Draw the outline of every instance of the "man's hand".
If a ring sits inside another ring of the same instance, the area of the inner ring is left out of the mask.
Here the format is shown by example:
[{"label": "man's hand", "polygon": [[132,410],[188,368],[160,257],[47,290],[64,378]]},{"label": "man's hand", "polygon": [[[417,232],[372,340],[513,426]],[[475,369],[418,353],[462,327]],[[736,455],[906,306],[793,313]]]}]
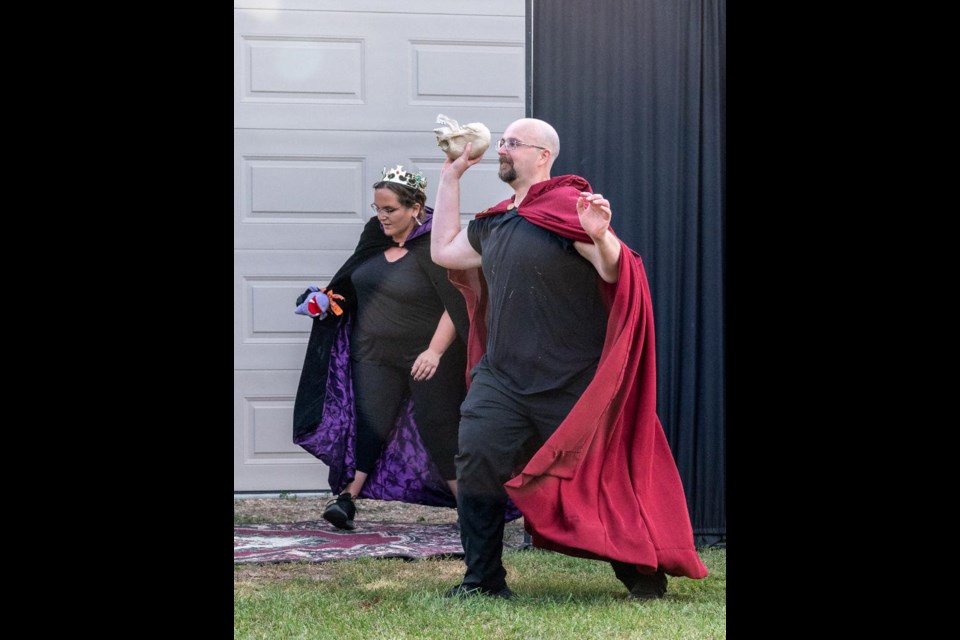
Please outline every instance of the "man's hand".
[{"label": "man's hand", "polygon": [[577,201],[577,210],[582,228],[595,242],[602,237],[609,228],[612,215],[609,202],[600,194],[594,194],[582,191]]},{"label": "man's hand", "polygon": [[470,160],[470,153],[472,149],[472,143],[467,143],[462,154],[455,160],[451,160],[448,156],[442,166],[441,175],[448,171],[452,172],[453,177],[459,179],[468,168],[476,164],[482,160],[482,155],[474,159]]},{"label": "man's hand", "polygon": [[610,222],[612,215],[609,201],[599,194],[581,192],[576,205],[581,226],[593,242],[574,241],[574,246],[581,255],[593,264],[602,280],[608,283],[616,283],[619,278],[619,263],[622,244],[610,230]]}]

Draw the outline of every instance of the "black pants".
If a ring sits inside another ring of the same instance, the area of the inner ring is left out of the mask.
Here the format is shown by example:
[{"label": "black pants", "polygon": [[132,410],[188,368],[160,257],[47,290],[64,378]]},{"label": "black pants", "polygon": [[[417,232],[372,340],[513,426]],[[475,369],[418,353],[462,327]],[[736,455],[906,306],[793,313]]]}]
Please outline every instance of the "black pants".
[{"label": "black pants", "polygon": [[[595,370],[588,371],[565,389],[536,394],[522,395],[512,392],[499,383],[482,361],[475,370],[469,391],[461,409],[459,452],[457,456],[458,510],[466,571],[463,583],[498,590],[505,586],[506,571],[502,564],[504,512],[508,497],[503,485],[519,471],[566,417],[594,375]],[[613,566],[618,577],[636,568],[618,563]]]},{"label": "black pants", "polygon": [[422,441],[444,480],[453,480],[456,476],[454,458],[457,452],[457,442],[460,404],[465,395],[465,346],[455,341],[444,354],[433,377],[428,380],[414,381],[410,373],[410,365],[392,366],[366,362],[351,362],[357,421],[356,470],[371,474],[394,425],[402,402],[408,394],[412,395],[414,406],[414,418]]}]

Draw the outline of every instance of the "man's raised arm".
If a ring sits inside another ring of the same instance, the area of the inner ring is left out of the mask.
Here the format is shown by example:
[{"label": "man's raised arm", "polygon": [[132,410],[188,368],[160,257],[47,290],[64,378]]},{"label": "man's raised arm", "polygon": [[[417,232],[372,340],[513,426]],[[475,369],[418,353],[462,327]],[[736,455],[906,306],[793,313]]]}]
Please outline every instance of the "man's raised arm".
[{"label": "man's raised arm", "polygon": [[468,143],[462,155],[455,160],[446,159],[442,168],[434,209],[431,233],[431,259],[438,265],[452,269],[464,269],[481,266],[481,256],[474,250],[467,237],[467,231],[460,226],[460,178],[467,169],[481,160],[482,156],[470,161],[469,156],[472,144]]}]

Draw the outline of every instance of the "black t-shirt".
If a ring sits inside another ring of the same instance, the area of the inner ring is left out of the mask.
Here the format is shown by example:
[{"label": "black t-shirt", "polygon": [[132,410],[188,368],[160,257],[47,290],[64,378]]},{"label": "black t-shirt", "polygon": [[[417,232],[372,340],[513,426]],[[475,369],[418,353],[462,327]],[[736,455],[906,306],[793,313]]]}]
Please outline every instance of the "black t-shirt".
[{"label": "black t-shirt", "polygon": [[563,388],[577,377],[593,370],[598,361],[604,342],[608,313],[601,297],[599,276],[594,266],[579,254],[572,241],[529,222],[512,209],[504,214],[472,220],[468,226],[468,240],[482,258],[482,268],[489,292],[487,350],[484,357],[493,373],[505,386],[518,393],[532,393]]},{"label": "black t-shirt", "polygon": [[444,307],[430,281],[419,265],[415,256],[409,252],[391,264],[382,253],[375,254],[353,272],[351,279],[356,292],[358,307],[351,338],[351,359],[398,366],[411,366],[416,357],[427,348],[443,313]]}]

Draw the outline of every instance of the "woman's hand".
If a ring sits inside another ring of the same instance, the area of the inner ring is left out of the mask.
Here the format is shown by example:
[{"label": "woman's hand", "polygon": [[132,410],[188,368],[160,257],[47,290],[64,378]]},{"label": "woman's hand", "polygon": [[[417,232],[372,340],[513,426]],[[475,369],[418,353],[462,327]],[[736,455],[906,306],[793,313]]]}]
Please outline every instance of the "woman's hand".
[{"label": "woman's hand", "polygon": [[418,356],[413,365],[411,370],[411,374],[415,381],[421,381],[430,379],[436,371],[442,354],[428,348]]}]

